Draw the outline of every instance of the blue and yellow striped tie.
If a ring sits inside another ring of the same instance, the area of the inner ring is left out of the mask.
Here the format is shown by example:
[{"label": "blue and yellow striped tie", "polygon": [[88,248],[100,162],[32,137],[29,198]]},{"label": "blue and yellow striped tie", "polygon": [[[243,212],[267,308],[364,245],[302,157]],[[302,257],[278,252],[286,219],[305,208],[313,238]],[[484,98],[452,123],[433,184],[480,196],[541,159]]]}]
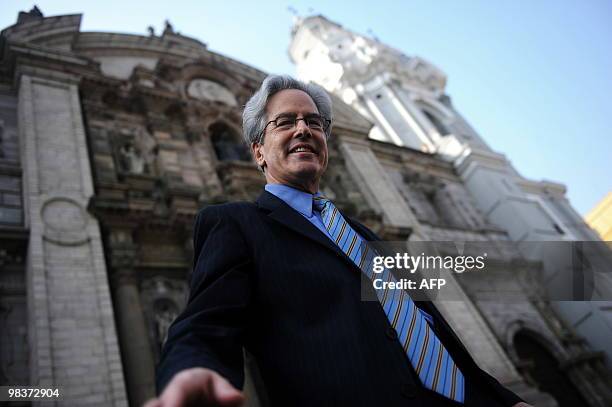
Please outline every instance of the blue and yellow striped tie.
[{"label": "blue and yellow striped tie", "polygon": [[[398,339],[417,374],[425,387],[455,401],[463,403],[465,393],[464,389],[465,384],[463,375],[442,343],[429,325],[423,313],[419,311],[412,299],[402,290],[375,290],[378,298],[389,321],[398,334]],[[314,196],[313,205],[316,210],[320,211],[324,224],[333,240],[352,261],[372,280],[373,272],[372,264],[375,253],[350,226],[330,200],[320,196]],[[386,267],[380,276],[383,281],[396,282],[395,278]]]}]

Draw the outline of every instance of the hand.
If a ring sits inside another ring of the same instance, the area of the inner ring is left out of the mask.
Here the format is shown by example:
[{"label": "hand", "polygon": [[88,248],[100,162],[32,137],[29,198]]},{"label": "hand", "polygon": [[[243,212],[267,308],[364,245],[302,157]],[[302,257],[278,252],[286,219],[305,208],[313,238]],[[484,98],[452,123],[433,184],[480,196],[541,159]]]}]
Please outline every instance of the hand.
[{"label": "hand", "polygon": [[175,375],[166,387],[160,397],[156,399],[149,400],[143,407],[188,407],[192,406],[229,407],[238,407],[242,405],[244,401],[244,397],[243,393],[233,387],[227,380],[217,373],[209,369],[201,368],[191,368],[182,371]]},{"label": "hand", "polygon": [[512,407],[533,407],[532,405],[522,402],[520,402],[516,404]]}]

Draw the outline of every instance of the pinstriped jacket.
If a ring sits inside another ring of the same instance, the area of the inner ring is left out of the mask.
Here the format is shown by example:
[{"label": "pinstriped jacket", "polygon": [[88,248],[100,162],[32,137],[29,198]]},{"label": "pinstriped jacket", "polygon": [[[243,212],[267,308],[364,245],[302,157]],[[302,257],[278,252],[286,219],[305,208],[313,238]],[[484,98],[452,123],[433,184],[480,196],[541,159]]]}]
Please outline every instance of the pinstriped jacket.
[{"label": "pinstriped jacket", "polygon": [[[458,404],[422,387],[379,303],[361,300],[360,270],[346,255],[314,226],[280,199],[265,190],[255,203],[244,202],[210,206],[199,212],[194,226],[194,267],[190,282],[190,295],[186,308],[171,325],[157,371],[157,387],[160,392],[176,373],[189,367],[206,367],[218,372],[239,389],[244,385],[243,346],[255,357],[271,406],[450,406]],[[466,406],[511,406],[522,400],[478,367],[458,338],[432,303],[418,302],[418,306],[432,316],[436,333],[466,377]],[[345,217],[354,229],[367,240],[378,240],[374,233],[358,222]]]}]

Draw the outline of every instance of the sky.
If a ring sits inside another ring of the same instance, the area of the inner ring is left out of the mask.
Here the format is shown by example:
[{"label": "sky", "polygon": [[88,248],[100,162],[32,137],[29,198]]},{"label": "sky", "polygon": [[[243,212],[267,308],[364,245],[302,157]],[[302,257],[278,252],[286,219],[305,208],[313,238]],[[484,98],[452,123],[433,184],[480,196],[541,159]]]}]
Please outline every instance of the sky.
[{"label": "sky", "polygon": [[296,74],[287,52],[294,9],[301,16],[321,14],[351,30],[366,35],[374,35],[381,41],[411,56],[419,56],[434,64],[448,76],[447,92],[456,108],[495,151],[504,153],[523,177],[535,180],[551,180],[568,186],[567,197],[578,212],[583,216],[598,203],[612,187],[612,1],[604,0],[426,1],[296,1],[156,1],[94,1],[40,0],[36,2],[0,0],[0,28],[15,24],[19,10],[29,10],[36,3],[45,16],[83,13],[81,31],[123,32],[146,35],[148,26],[153,26],[160,35],[167,18],[175,30],[206,43],[210,49],[270,73]]}]

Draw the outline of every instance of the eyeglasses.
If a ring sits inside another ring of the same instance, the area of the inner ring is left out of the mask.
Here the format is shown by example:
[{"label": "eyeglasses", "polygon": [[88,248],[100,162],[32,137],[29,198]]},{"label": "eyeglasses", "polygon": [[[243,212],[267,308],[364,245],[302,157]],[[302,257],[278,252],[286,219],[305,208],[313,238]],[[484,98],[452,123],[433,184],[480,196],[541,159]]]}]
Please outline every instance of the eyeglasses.
[{"label": "eyeglasses", "polygon": [[289,131],[294,130],[297,126],[298,121],[303,120],[306,125],[310,130],[318,132],[325,132],[329,127],[332,121],[317,114],[313,114],[299,119],[296,114],[282,114],[275,119],[267,122],[260,136],[260,140],[262,140],[266,129],[273,122],[275,130],[284,131]]}]

